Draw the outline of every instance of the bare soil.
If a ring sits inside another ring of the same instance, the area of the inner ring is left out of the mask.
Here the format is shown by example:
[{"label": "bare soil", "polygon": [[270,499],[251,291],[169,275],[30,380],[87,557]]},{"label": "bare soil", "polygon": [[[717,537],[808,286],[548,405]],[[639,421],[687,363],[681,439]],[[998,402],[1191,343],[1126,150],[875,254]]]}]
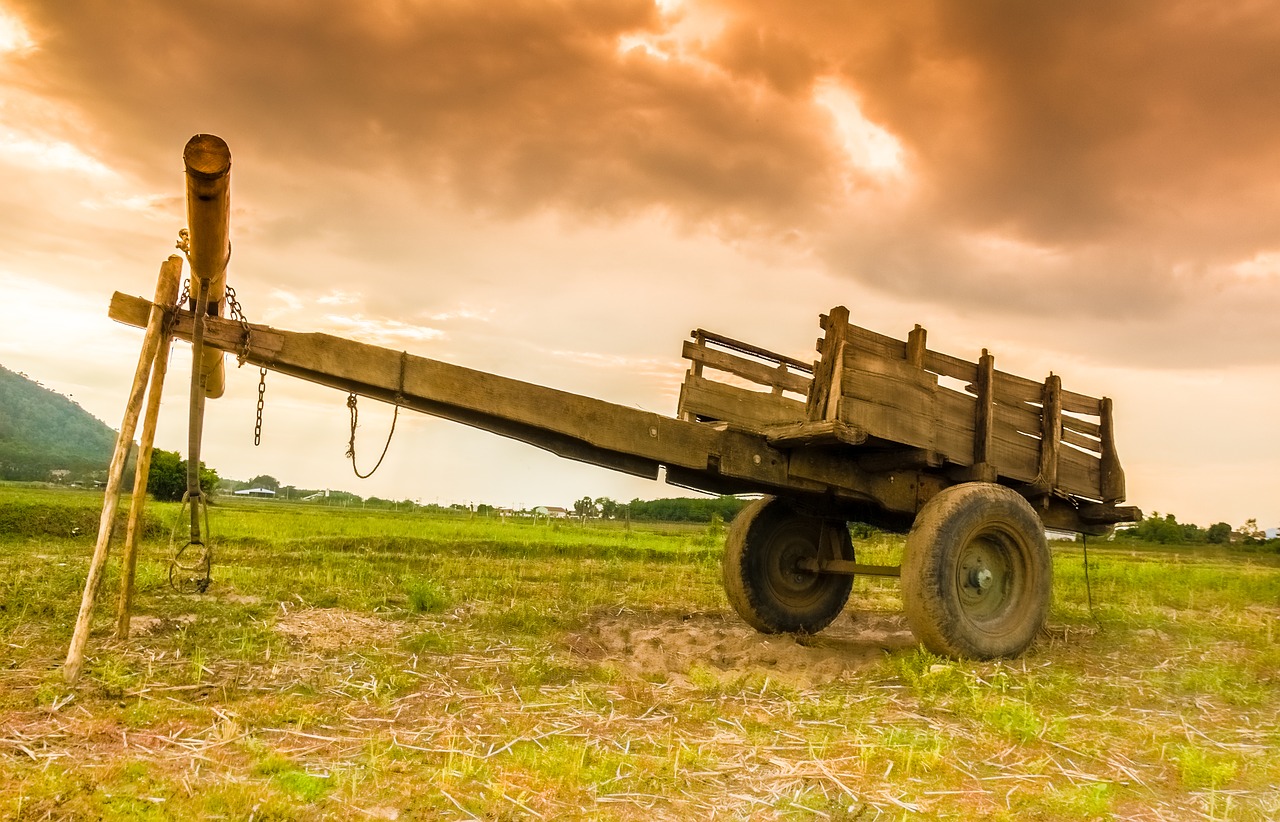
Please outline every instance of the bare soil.
[{"label": "bare soil", "polygon": [[690,670],[707,671],[723,681],[735,681],[751,676],[765,676],[777,682],[803,688],[836,682],[877,663],[887,652],[911,647],[916,643],[901,613],[850,610],[819,635],[761,634],[732,616],[717,613],[631,612],[598,615],[588,628],[570,637],[569,646],[576,655],[591,661],[613,665],[621,671],[645,679],[661,678],[677,684],[687,684]]}]

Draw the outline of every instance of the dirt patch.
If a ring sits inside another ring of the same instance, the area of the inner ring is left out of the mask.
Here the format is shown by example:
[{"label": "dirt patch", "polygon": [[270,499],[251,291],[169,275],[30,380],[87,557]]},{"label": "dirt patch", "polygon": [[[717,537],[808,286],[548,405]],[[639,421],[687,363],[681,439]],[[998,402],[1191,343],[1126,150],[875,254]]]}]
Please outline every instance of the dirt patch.
[{"label": "dirt patch", "polygon": [[812,636],[760,634],[736,618],[725,614],[649,612],[600,615],[587,629],[570,638],[570,648],[581,657],[614,665],[623,671],[644,678],[658,677],[684,684],[692,668],[709,671],[725,682],[759,675],[801,688],[833,682],[877,663],[887,652],[914,646],[916,642],[901,614],[873,611],[846,611],[827,630]]},{"label": "dirt patch", "polygon": [[279,617],[274,627],[277,632],[282,634],[299,644],[316,651],[333,651],[372,645],[384,645],[396,643],[403,626],[386,620],[342,609],[303,609],[289,612]]},{"label": "dirt patch", "polygon": [[144,636],[157,636],[174,632],[187,625],[194,623],[197,618],[195,614],[179,614],[179,615],[163,617],[148,615],[131,615],[129,623],[130,635],[135,637]]}]

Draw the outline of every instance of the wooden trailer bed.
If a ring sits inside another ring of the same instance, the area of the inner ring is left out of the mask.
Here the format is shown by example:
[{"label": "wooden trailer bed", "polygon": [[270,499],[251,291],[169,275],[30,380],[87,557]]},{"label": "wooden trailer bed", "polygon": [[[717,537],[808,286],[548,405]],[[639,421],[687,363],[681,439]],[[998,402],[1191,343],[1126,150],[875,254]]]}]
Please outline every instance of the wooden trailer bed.
[{"label": "wooden trailer bed", "polygon": [[[1042,383],[994,369],[994,357],[985,350],[976,363],[925,348],[926,331],[917,325],[904,342],[848,323],[848,310],[838,306],[820,317],[819,360],[813,365],[699,328],[682,350],[691,365],[681,389],[678,412],[681,419],[732,428],[761,435],[774,447],[826,446],[847,448],[848,459],[874,470],[896,465],[922,465],[957,481],[1003,482],[1031,497],[1052,495],[1089,506],[1101,522],[1104,510],[1125,499],[1124,475],[1114,445],[1111,400],[1063,390],[1060,378],[1052,374]],[[1120,508],[1112,522],[1127,518],[1133,512]]]}]

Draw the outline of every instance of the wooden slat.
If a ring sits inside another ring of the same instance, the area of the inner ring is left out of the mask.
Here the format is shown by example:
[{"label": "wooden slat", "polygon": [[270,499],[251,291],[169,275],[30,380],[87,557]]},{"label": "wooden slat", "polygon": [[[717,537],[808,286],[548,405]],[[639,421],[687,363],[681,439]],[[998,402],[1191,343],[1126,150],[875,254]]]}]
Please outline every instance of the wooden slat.
[{"label": "wooden slat", "polygon": [[1070,447],[1062,447],[1058,454],[1057,479],[1055,485],[1056,489],[1067,493],[1092,499],[1100,499],[1101,472],[1099,458]]},{"label": "wooden slat", "polygon": [[[1014,402],[1041,403],[1043,384],[1006,372],[996,371],[996,395],[998,401]],[[1099,416],[1100,400],[1076,392],[1061,390],[1062,410],[1071,413]]]},{"label": "wooden slat", "polygon": [[844,336],[853,346],[864,352],[897,360],[906,360],[906,342],[854,325],[848,325],[846,319],[847,328]]},{"label": "wooden slat", "polygon": [[1025,433],[1039,437],[1041,430],[1041,416],[1038,408],[1033,409],[1024,403],[1009,403],[997,402],[993,409],[995,420]]},{"label": "wooden slat", "polygon": [[1095,417],[1100,415],[1100,400],[1096,398],[1068,390],[1062,390],[1062,410],[1070,413],[1090,415]]},{"label": "wooden slat", "polygon": [[941,375],[967,382],[973,382],[977,376],[977,364],[936,351],[926,351],[924,357],[924,367]]},{"label": "wooden slat", "polygon": [[725,352],[698,345],[692,341],[684,341],[682,355],[693,362],[733,374],[756,383],[795,392],[801,394],[807,394],[811,382],[809,378],[792,373],[783,366],[772,367]]},{"label": "wooden slat", "polygon": [[1099,439],[1101,435],[1101,428],[1100,424],[1075,416],[1064,414],[1062,420],[1064,429],[1070,429]]},{"label": "wooden slat", "polygon": [[976,414],[974,398],[962,393],[938,385],[934,394],[934,402],[936,426],[935,441],[935,450],[951,462],[958,465],[967,466],[973,463],[974,426]]},{"label": "wooden slat", "polygon": [[796,400],[728,385],[690,375],[683,384],[679,411],[708,419],[724,421],[752,431],[762,431],[769,426],[802,421],[805,417],[804,404]]},{"label": "wooden slat", "polygon": [[1043,394],[1043,384],[1035,381],[1005,372],[997,370],[995,374],[995,393],[997,401],[1009,404],[1028,403],[1037,405],[1041,403]]},{"label": "wooden slat", "polygon": [[717,345],[761,358],[769,361],[782,363],[805,373],[812,373],[812,365],[808,363],[723,335],[701,329],[696,329],[689,335],[695,339],[713,343]]},{"label": "wooden slat", "polygon": [[1064,424],[1061,432],[1062,442],[1070,444],[1090,451],[1096,454],[1100,454],[1102,450],[1100,440],[1083,435],[1069,428]]},{"label": "wooden slat", "polygon": [[837,420],[824,420],[814,422],[806,421],[773,426],[766,429],[764,433],[769,444],[779,448],[791,448],[815,445],[860,445],[866,442],[868,436],[866,432]]},{"label": "wooden slat", "polygon": [[851,346],[846,351],[842,391],[844,399],[841,415],[844,421],[866,431],[872,436],[917,447],[933,450],[935,422],[934,394],[937,389],[936,374],[914,368],[903,360],[891,359]]}]

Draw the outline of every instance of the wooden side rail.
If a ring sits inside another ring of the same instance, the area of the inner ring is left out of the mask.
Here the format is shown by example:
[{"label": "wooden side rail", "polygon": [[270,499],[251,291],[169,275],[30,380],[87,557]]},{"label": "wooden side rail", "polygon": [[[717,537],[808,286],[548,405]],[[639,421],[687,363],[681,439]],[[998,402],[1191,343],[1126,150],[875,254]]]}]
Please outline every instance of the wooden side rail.
[{"label": "wooden side rail", "polygon": [[[926,348],[927,331],[917,325],[904,341],[849,324],[847,308],[836,307],[819,319],[825,335],[816,344],[820,354],[805,410],[809,421],[840,421],[886,443],[909,446],[968,470],[968,478],[989,482],[1001,477],[1027,484],[1032,493],[1048,494],[1058,492],[1110,504],[1124,500],[1124,478],[1115,449],[1110,399],[1100,399],[1064,389],[1056,374],[1041,383],[995,369],[993,355],[986,349],[975,363]],[[960,382],[964,390],[954,390],[941,382],[942,378]]]},{"label": "wooden side rail", "polygon": [[[732,338],[699,329],[690,333],[693,339],[683,342],[682,355],[691,363],[681,390],[677,416],[686,421],[723,422],[752,432],[761,432],[776,426],[804,420],[804,405],[797,397],[805,397],[809,392],[812,367],[797,360]],[[704,376],[707,369],[715,370],[766,388],[768,393],[712,380]]]}]

